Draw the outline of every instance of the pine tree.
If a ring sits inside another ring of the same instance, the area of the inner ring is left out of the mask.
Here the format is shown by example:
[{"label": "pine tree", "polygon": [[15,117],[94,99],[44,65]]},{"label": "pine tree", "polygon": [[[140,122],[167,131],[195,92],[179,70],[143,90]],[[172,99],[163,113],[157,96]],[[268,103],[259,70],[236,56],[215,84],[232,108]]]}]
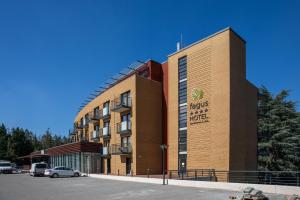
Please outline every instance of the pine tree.
[{"label": "pine tree", "polygon": [[45,133],[41,138],[42,149],[45,149],[50,148],[54,146],[53,138],[51,134],[50,129],[48,128]]},{"label": "pine tree", "polygon": [[34,149],[31,140],[32,134],[29,130],[16,127],[18,128],[12,128],[10,135],[8,139],[8,150],[7,148],[8,155],[12,161],[15,161],[17,157],[24,156],[30,154]]},{"label": "pine tree", "polygon": [[260,90],[260,96],[258,106],[258,170],[277,170],[281,171],[290,170],[299,170],[299,150],[300,132],[299,115],[296,111],[296,106],[295,102],[287,100],[290,91],[282,90],[278,95],[274,96],[263,86]]},{"label": "pine tree", "polygon": [[7,130],[5,126],[3,125],[5,124],[1,124],[0,129],[0,160],[3,159],[7,159],[7,148],[8,142],[7,144],[8,137]]}]

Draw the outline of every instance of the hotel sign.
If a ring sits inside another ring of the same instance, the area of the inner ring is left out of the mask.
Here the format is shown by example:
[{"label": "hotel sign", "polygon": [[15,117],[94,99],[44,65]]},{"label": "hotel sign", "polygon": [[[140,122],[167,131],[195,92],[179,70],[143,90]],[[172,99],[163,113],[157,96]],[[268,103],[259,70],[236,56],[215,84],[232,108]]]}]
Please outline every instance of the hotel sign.
[{"label": "hotel sign", "polygon": [[199,123],[204,123],[209,122],[208,111],[209,113],[208,107],[209,103],[207,99],[204,98],[204,92],[201,90],[197,89],[193,89],[191,92],[191,95],[192,101],[190,104],[190,123],[191,125]]}]

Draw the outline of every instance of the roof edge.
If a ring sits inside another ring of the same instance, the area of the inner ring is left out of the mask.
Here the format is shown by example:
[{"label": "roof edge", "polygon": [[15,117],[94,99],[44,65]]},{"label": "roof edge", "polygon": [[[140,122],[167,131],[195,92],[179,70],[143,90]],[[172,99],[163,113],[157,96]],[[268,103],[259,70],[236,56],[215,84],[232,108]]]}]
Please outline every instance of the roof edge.
[{"label": "roof edge", "polygon": [[238,34],[230,27],[227,27],[213,34],[208,36],[193,43],[181,49],[180,50],[170,54],[166,57],[168,57],[172,56],[189,48],[204,41],[209,39],[215,36],[228,30],[230,30],[232,32],[245,43],[247,42]]}]

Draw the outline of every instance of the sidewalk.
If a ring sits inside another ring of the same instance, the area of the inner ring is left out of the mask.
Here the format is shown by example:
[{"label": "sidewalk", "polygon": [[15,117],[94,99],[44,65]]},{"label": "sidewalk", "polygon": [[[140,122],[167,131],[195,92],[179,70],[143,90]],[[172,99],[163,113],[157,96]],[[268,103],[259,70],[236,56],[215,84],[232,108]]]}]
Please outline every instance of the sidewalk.
[{"label": "sidewalk", "polygon": [[[199,181],[179,180],[170,179],[165,181],[170,185],[188,187],[206,188],[211,189],[216,189],[232,191],[240,191],[247,187],[252,187],[259,190],[263,191],[265,193],[278,194],[287,195],[291,195],[295,194],[300,195],[300,187],[292,186],[267,185],[259,184],[249,184],[237,183],[217,182]],[[163,180],[158,178],[148,178],[138,177],[124,176],[104,175],[94,174],[90,174],[89,177],[96,178],[113,180],[133,182],[138,182],[154,184],[162,184]]]}]

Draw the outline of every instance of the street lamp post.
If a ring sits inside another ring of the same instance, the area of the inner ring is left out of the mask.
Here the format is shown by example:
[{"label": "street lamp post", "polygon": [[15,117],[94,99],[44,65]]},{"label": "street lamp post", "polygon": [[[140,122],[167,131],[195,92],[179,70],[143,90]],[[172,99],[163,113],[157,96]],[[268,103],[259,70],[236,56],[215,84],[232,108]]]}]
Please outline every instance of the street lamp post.
[{"label": "street lamp post", "polygon": [[164,144],[160,145],[160,146],[162,150],[163,156],[163,163],[162,161],[163,167],[162,165],[163,169],[163,185],[167,185],[165,183],[165,152],[168,146],[165,144]]}]

